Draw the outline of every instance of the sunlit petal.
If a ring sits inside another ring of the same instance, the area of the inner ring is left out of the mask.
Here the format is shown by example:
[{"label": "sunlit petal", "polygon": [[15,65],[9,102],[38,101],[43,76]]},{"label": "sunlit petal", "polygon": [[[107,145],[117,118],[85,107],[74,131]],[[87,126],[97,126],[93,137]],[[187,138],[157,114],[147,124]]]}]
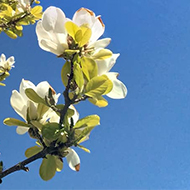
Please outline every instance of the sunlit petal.
[{"label": "sunlit petal", "polygon": [[78,155],[73,149],[69,148],[66,150],[69,152],[67,156],[66,157],[68,164],[71,169],[75,171],[79,171],[80,165],[80,159]]}]

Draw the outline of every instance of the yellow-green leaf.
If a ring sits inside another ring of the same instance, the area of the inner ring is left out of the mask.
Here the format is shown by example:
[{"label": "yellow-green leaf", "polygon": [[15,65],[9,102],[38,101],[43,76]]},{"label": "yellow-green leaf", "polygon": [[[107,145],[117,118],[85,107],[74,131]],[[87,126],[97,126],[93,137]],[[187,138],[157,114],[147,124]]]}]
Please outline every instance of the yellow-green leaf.
[{"label": "yellow-green leaf", "polygon": [[42,15],[42,6],[36,6],[32,8],[31,13],[37,20],[40,19],[41,19]]},{"label": "yellow-green leaf", "polygon": [[74,79],[80,90],[81,91],[82,91],[84,83],[84,80],[82,70],[79,64],[77,63],[75,63],[74,66]]},{"label": "yellow-green leaf", "polygon": [[77,146],[86,152],[90,153],[90,150],[83,146],[78,144]]},{"label": "yellow-green leaf", "polygon": [[79,29],[80,31],[80,27],[77,26],[77,25],[70,21],[69,21],[65,23],[65,27],[68,34],[75,40],[77,40],[75,38],[75,34],[76,34]]},{"label": "yellow-green leaf", "polygon": [[24,122],[17,119],[11,118],[7,118],[2,122],[6,125],[11,126],[20,126],[29,128],[30,126],[30,125]]},{"label": "yellow-green leaf", "polygon": [[82,26],[80,27],[82,32],[82,36],[81,40],[78,41],[79,47],[82,47],[89,42],[90,39],[92,34],[91,29],[85,26]]},{"label": "yellow-green leaf", "polygon": [[56,171],[60,172],[63,168],[63,163],[62,159],[57,156],[53,156],[55,157],[56,167]]},{"label": "yellow-green leaf", "polygon": [[94,59],[101,59],[99,60],[110,58],[112,56],[112,52],[110,50],[106,49],[102,49],[91,57]]},{"label": "yellow-green leaf", "polygon": [[17,36],[13,31],[9,30],[6,30],[4,31],[10,38],[15,39],[17,38]]},{"label": "yellow-green leaf", "polygon": [[82,70],[88,81],[94,77],[97,76],[98,72],[98,68],[96,63],[93,59],[85,57],[84,56],[81,60],[81,62]]},{"label": "yellow-green leaf", "polygon": [[44,158],[40,167],[39,173],[41,178],[46,181],[47,181],[53,178],[56,172],[56,167],[57,167],[55,159],[56,158],[52,155],[46,155],[46,158]]},{"label": "yellow-green leaf", "polygon": [[67,86],[68,80],[68,75],[70,74],[71,70],[71,64],[67,61],[66,61],[62,68],[61,73],[61,78],[64,85],[65,86]]},{"label": "yellow-green leaf", "polygon": [[41,119],[46,112],[48,111],[49,107],[41,103],[38,103],[37,110],[38,119]]},{"label": "yellow-green leaf", "polygon": [[88,98],[89,101],[93,104],[99,107],[106,107],[108,104],[107,100],[101,96],[97,96],[96,98]]},{"label": "yellow-green leaf", "polygon": [[36,154],[43,150],[43,148],[38,146],[34,146],[29,148],[25,151],[25,155],[27,158],[31,157]]},{"label": "yellow-green leaf", "polygon": [[77,122],[73,128],[75,129],[79,129],[81,128],[95,126],[100,124],[100,117],[97,115],[92,115],[85,117],[77,121]]},{"label": "yellow-green leaf", "polygon": [[113,86],[113,84],[111,80],[109,80],[109,78],[105,75],[101,75],[103,76],[97,76],[93,78],[88,82],[86,86],[86,90],[85,95],[87,95],[87,96],[96,98],[96,97],[107,94],[108,93],[112,90]]}]

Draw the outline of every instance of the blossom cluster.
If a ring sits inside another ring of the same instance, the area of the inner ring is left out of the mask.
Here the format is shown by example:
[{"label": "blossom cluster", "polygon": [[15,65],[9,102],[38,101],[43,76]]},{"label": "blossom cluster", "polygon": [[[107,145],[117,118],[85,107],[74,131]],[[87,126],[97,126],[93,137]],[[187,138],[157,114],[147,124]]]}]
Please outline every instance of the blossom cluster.
[{"label": "blossom cluster", "polygon": [[[56,7],[51,6],[45,10],[40,21],[38,21],[36,28],[36,32],[39,45],[43,50],[53,53],[58,57],[66,60],[61,71],[61,78],[65,89],[64,94],[65,104],[57,104],[60,94],[57,94],[47,81],[40,82],[36,87],[32,82],[22,79],[20,86],[19,91],[13,89],[10,101],[11,105],[15,111],[24,121],[12,118],[6,118],[3,123],[9,126],[17,126],[16,130],[18,134],[24,134],[28,132],[31,138],[37,139],[37,145],[27,149],[25,153],[26,157],[30,157],[44,150],[49,150],[45,158],[44,157],[40,169],[40,175],[43,180],[49,180],[55,175],[56,171],[61,171],[63,167],[63,158],[66,157],[69,166],[72,170],[79,171],[80,167],[80,159],[76,152],[70,147],[75,146],[80,148],[87,152],[91,152],[80,144],[88,139],[93,128],[101,123],[98,115],[89,115],[79,120],[79,114],[73,105],[79,102],[87,99],[96,106],[103,107],[108,105],[107,100],[103,98],[104,94],[113,99],[121,99],[126,97],[127,93],[127,87],[117,78],[119,73],[110,71],[115,64],[120,53],[114,53],[106,47],[111,43],[111,38],[106,38],[100,39],[105,30],[105,26],[100,16],[96,16],[94,12],[86,8],[82,8],[76,11],[72,19],[67,18],[62,10]],[[3,53],[0,60],[0,68],[9,71],[14,62],[14,57],[10,57],[7,61]],[[30,10],[29,0],[19,0],[17,6],[18,11],[26,11]]]}]

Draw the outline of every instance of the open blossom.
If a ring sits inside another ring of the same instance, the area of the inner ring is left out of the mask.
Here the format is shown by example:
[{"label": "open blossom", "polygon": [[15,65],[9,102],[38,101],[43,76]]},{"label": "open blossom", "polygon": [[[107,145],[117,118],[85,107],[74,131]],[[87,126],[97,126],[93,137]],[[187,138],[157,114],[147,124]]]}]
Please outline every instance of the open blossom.
[{"label": "open blossom", "polygon": [[0,70],[5,71],[3,72],[8,71],[13,67],[15,66],[13,64],[15,63],[14,58],[13,56],[9,57],[6,61],[6,56],[3,54],[1,54],[0,61]]},{"label": "open blossom", "polygon": [[119,80],[118,81],[117,76],[120,75],[116,72],[109,72],[116,62],[116,61],[120,54],[112,54],[112,56],[106,59],[102,59],[96,60],[96,62],[98,66],[98,75],[104,75],[104,74],[112,81],[113,85],[113,87],[111,91],[107,94],[106,95],[111,98],[116,99],[118,99],[125,98],[127,94],[127,89],[125,85]]},{"label": "open blossom", "polygon": [[[54,54],[59,55],[63,54],[65,50],[71,48],[69,47],[70,39],[64,24],[71,20],[67,18],[61,9],[51,6],[44,11],[42,18],[37,24],[36,29],[39,45],[43,50],[54,53]],[[91,35],[89,40],[87,44],[84,45],[85,49],[92,49],[98,47],[102,47],[103,48],[107,46],[110,42],[110,38],[106,38],[104,39],[98,40],[100,36],[104,33],[105,27],[100,17],[101,16],[95,16],[95,14],[90,10],[85,8],[81,8],[75,13],[71,22],[75,23],[79,27],[84,26],[88,27],[91,31]]]},{"label": "open blossom", "polygon": [[[37,104],[33,102],[26,96],[25,91],[27,88],[31,88],[42,98],[46,98],[44,97],[48,95],[49,88],[51,88],[51,87],[47,81],[40,82],[36,87],[32,82],[22,79],[19,90],[19,93],[17,90],[13,90],[12,93],[11,100],[10,98],[11,105],[13,108],[17,113],[19,115],[27,122],[28,112],[29,109],[30,111],[30,120],[36,120],[38,116],[37,115]],[[44,117],[40,119],[41,124],[42,123],[46,121],[47,121],[52,114],[52,110],[50,109],[42,116]],[[16,130],[18,134],[23,134],[27,132],[29,128],[21,126],[18,126]],[[53,93],[53,97],[55,101],[56,103],[60,94],[56,94],[54,90]]]}]

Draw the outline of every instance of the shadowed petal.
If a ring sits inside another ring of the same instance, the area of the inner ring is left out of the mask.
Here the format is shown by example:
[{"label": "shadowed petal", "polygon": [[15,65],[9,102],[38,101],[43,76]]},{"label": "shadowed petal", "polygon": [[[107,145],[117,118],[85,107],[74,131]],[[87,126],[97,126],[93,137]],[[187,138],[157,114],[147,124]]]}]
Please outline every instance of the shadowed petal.
[{"label": "shadowed petal", "polygon": [[117,79],[118,73],[110,72],[108,73],[106,73],[106,74],[111,81],[112,81],[113,85],[113,89],[107,94],[106,95],[111,98],[116,99],[121,99],[126,97],[127,93],[127,89],[125,85],[119,80]]},{"label": "shadowed petal", "polygon": [[24,99],[23,98],[18,91],[14,90],[13,89],[12,94],[10,101],[11,105],[13,108],[17,113],[18,114],[25,120],[26,120],[26,114],[27,108],[26,104],[27,104],[26,100]]},{"label": "shadowed petal", "polygon": [[17,134],[21,134],[19,135],[25,134],[28,130],[30,128],[20,126],[19,125],[16,129]]},{"label": "shadowed petal", "polygon": [[66,150],[69,152],[67,156],[66,157],[68,164],[71,169],[75,171],[79,171],[80,165],[80,159],[78,155],[73,149],[69,148]]}]

